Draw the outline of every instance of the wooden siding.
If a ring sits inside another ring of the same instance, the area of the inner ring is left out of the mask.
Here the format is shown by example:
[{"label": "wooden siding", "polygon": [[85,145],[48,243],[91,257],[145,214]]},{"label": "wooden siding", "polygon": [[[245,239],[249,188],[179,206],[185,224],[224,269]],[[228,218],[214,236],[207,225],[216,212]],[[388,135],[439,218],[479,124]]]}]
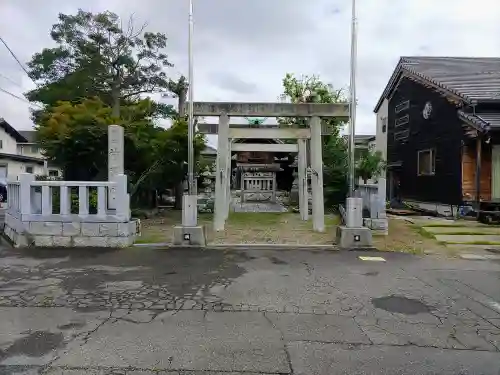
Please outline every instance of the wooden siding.
[{"label": "wooden siding", "polygon": [[[469,201],[476,201],[476,149],[475,145],[471,144],[463,147],[462,160],[462,191],[463,199]],[[480,200],[491,200],[491,187],[492,169],[491,146],[487,145],[483,143],[482,147],[481,164],[480,195]]]},{"label": "wooden siding", "polygon": [[[462,163],[461,159],[463,134],[462,124],[457,115],[457,108],[441,95],[430,89],[405,77],[389,99],[388,118],[388,164],[401,164],[398,174],[401,182],[400,189],[401,197],[426,202],[433,202],[445,204],[459,204],[462,200],[462,179],[461,175]],[[436,153],[435,162],[435,175],[418,176],[418,150],[434,149]],[[424,118],[423,111],[427,102],[432,103],[432,112],[429,119]]]}]

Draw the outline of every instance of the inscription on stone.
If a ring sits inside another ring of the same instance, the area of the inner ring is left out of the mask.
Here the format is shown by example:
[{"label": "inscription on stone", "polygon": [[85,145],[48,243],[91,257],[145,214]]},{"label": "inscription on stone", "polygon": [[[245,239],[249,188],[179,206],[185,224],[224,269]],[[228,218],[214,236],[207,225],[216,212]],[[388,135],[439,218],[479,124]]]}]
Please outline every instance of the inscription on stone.
[{"label": "inscription on stone", "polygon": [[[124,134],[123,127],[116,125],[110,125],[108,128],[108,181],[113,181],[116,176],[124,173]],[[109,189],[108,207],[111,209],[116,209],[117,205],[116,189],[113,187]]]}]

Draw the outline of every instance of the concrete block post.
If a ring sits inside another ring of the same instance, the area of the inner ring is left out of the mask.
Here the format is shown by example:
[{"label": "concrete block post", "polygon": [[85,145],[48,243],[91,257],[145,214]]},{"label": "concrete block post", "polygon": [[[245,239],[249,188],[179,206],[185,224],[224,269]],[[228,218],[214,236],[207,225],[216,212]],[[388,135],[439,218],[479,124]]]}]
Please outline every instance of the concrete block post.
[{"label": "concrete block post", "polygon": [[[108,181],[113,181],[115,177],[124,173],[124,128],[118,125],[108,125]],[[117,209],[118,205],[116,187],[109,188],[108,209]]]},{"label": "concrete block post", "polygon": [[216,170],[215,200],[214,215],[214,231],[220,231],[224,230],[225,220],[225,207],[226,185],[227,181],[226,174],[226,169],[228,148],[229,118],[228,114],[223,114],[219,117],[218,140]]},{"label": "concrete block post", "polygon": [[379,213],[379,218],[386,218],[386,211],[385,207],[386,199],[386,179],[382,177],[378,179],[378,199],[379,203],[381,206]]},{"label": "concrete block post", "polygon": [[32,214],[31,205],[32,207],[31,190],[31,184],[35,179],[35,175],[28,173],[23,173],[19,175],[20,189],[20,206],[21,220],[23,220],[23,216]]},{"label": "concrete block post", "polygon": [[315,116],[310,119],[311,135],[311,148],[310,146],[311,157],[312,177],[311,175],[312,193],[312,200],[313,230],[319,232],[324,232],[325,228],[324,220],[323,185],[323,169],[322,150],[321,127],[321,121],[319,117]]},{"label": "concrete block post", "polygon": [[307,172],[307,139],[298,139],[298,179],[299,201],[299,208],[301,220],[308,220],[309,209],[308,204],[308,195]]}]

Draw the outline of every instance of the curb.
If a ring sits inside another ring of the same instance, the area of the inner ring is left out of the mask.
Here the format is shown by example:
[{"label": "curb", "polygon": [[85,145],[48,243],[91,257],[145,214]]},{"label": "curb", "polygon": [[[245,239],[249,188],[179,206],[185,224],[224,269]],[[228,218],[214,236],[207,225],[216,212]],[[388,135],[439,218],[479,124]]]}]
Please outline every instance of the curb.
[{"label": "curb", "polygon": [[236,250],[240,249],[261,250],[316,250],[337,251],[341,249],[335,245],[312,245],[290,244],[219,244],[203,246],[181,245],[175,245],[168,243],[142,243],[140,244],[134,244],[133,247],[149,247],[171,249],[188,248],[186,249],[193,248],[207,250]]},{"label": "curb", "polygon": [[292,244],[219,244],[203,246],[187,245],[174,245],[170,243],[142,243],[140,244],[134,244],[133,247],[146,247],[166,249],[189,249],[212,250],[293,250],[316,251],[357,251],[361,252],[366,251],[379,251],[374,247],[352,248],[347,249],[343,249],[335,245],[314,245]]}]

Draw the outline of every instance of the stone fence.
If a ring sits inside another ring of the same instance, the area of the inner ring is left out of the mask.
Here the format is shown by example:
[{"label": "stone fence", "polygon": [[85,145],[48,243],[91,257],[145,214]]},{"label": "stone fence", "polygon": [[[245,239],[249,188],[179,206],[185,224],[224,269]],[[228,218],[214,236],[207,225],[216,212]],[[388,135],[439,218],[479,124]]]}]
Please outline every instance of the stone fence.
[{"label": "stone fence", "polygon": [[[130,219],[130,200],[127,190],[127,177],[122,174],[115,176],[112,181],[95,182],[87,181],[36,181],[33,174],[21,174],[18,181],[8,181],[8,206],[5,218],[5,233],[16,247],[36,246],[41,247],[126,247],[132,245],[136,236],[140,231],[140,221]],[[109,208],[111,195],[115,198],[116,208]]]},{"label": "stone fence", "polygon": [[368,212],[371,216],[372,211],[378,212],[378,207],[372,205],[379,203],[378,202],[378,185],[374,184],[359,184],[355,192],[355,197],[362,198],[363,202],[363,211]]},{"label": "stone fence", "polygon": [[384,234],[388,234],[388,223],[385,208],[385,200],[386,182],[384,178],[379,178],[378,184],[359,184],[354,195],[357,197],[362,198],[364,215],[363,216],[363,222],[366,227]]}]

